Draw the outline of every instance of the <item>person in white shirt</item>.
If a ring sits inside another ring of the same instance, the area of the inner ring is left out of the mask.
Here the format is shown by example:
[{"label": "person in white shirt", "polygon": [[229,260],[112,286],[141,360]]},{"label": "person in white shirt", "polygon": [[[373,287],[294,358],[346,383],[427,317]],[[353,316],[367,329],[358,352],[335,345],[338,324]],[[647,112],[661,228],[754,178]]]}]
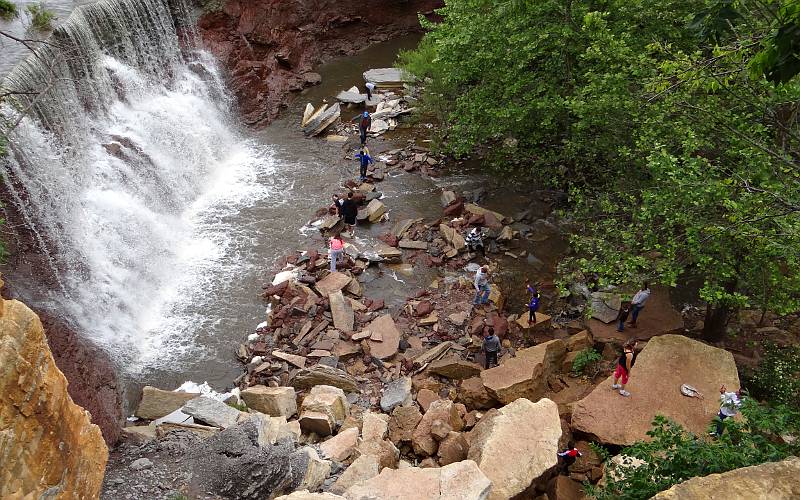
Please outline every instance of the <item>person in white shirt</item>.
[{"label": "person in white shirt", "polygon": [[365,86],[366,88],[367,96],[368,100],[372,100],[372,92],[373,92],[375,88],[375,84],[371,82],[366,82]]},{"label": "person in white shirt", "polygon": [[472,304],[476,305],[482,305],[488,302],[491,289],[489,283],[489,270],[488,266],[481,266],[476,273],[474,281],[474,286],[476,290],[476,294]]},{"label": "person in white shirt", "polygon": [[642,287],[634,296],[631,302],[631,308],[632,318],[630,322],[628,323],[630,327],[635,328],[637,327],[637,319],[640,312],[643,308],[651,293],[647,282],[644,282]]},{"label": "person in white shirt", "polygon": [[732,392],[727,392],[725,384],[720,387],[720,400],[721,404],[716,425],[716,431],[711,433],[712,435],[721,436],[724,430],[723,422],[726,418],[733,417],[737,414],[742,404],[740,396],[740,391]]}]

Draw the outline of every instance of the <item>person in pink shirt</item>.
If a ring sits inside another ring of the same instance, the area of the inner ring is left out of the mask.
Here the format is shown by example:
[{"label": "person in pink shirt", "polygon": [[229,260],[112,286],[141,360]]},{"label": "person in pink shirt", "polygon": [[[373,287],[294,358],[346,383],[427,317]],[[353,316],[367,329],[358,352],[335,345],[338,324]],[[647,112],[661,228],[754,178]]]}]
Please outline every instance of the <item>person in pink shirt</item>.
[{"label": "person in pink shirt", "polygon": [[330,252],[329,250],[330,265],[330,269],[332,273],[336,271],[337,264],[341,257],[344,251],[344,242],[338,232],[332,237],[330,239],[329,244]]}]

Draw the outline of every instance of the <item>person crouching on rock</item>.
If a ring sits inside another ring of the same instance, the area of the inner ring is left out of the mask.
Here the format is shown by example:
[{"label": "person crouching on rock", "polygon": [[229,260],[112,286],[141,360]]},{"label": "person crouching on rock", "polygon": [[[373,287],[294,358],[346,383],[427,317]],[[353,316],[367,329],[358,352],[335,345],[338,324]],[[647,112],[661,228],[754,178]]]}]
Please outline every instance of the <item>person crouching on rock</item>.
[{"label": "person crouching on rock", "polygon": [[558,457],[562,459],[561,472],[565,475],[569,475],[569,467],[573,465],[578,457],[582,456],[582,453],[575,447],[573,442],[570,441],[565,451],[557,453]]},{"label": "person crouching on rock", "polygon": [[529,280],[526,279],[526,289],[530,294],[530,300],[528,304],[529,314],[529,325],[536,325],[536,310],[537,312],[539,307],[540,301],[540,294],[536,288],[530,284]]},{"label": "person crouching on rock", "polygon": [[630,371],[635,362],[636,355],[635,348],[637,343],[637,339],[631,339],[626,341],[623,347],[623,353],[618,360],[618,364],[614,373],[614,381],[611,387],[615,390],[619,389],[619,394],[625,397],[630,396],[630,392],[626,391],[625,387],[628,382]]},{"label": "person crouching on rock", "polygon": [[373,92],[375,88],[375,84],[372,82],[366,82],[365,86],[367,95],[367,99],[371,101],[372,99],[372,92]]},{"label": "person crouching on rock", "polygon": [[337,264],[344,251],[344,243],[339,233],[336,233],[332,238],[331,236],[329,243],[330,249],[329,253],[330,263],[330,268],[331,272],[336,272]]},{"label": "person crouching on rock", "polygon": [[475,227],[466,235],[465,240],[470,252],[477,252],[479,249],[485,258],[485,249],[483,241],[483,235],[481,227]]},{"label": "person crouching on rock", "polygon": [[485,336],[482,347],[485,355],[485,368],[489,369],[492,362],[494,366],[498,366],[498,355],[501,345],[499,338],[495,334],[493,328],[489,327]]},{"label": "person crouching on rock", "polygon": [[732,392],[727,392],[725,384],[720,387],[720,401],[721,403],[715,432],[711,432],[711,435],[721,436],[724,431],[724,426],[723,421],[727,418],[734,417],[738,412],[742,405],[741,395],[740,391]]}]

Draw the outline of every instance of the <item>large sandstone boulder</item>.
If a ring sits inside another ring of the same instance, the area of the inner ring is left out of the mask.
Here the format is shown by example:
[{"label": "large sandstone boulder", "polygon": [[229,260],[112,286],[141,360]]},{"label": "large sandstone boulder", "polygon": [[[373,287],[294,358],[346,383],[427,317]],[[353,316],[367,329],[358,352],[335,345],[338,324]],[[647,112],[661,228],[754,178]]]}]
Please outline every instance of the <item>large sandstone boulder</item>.
[{"label": "large sandstone boulder", "polygon": [[458,410],[453,402],[448,399],[441,399],[433,402],[428,409],[412,434],[412,443],[414,450],[418,455],[427,456],[435,455],[438,448],[438,442],[432,434],[434,423],[438,421],[448,425],[452,431],[460,431],[464,425]]},{"label": "large sandstone boulder", "polygon": [[404,442],[410,442],[412,439],[412,433],[422,418],[422,414],[416,405],[411,405],[407,406],[397,406],[392,413],[389,423],[389,438],[398,446]]},{"label": "large sandstone boulder", "polygon": [[300,390],[309,389],[317,385],[327,385],[337,387],[346,392],[359,392],[357,381],[348,373],[336,368],[321,364],[309,368],[300,370],[289,382],[291,386]]},{"label": "large sandstone boulder", "polygon": [[332,459],[338,462],[343,462],[349,458],[355,452],[358,445],[359,431],[357,427],[352,427],[341,431],[335,436],[327,440],[319,445],[320,449],[325,457]]},{"label": "large sandstone boulder", "polygon": [[468,460],[454,463],[441,468],[425,468],[409,467],[401,469],[383,469],[379,475],[350,487],[343,495],[349,500],[430,500],[443,499],[483,500],[487,498],[492,488],[492,483],[481,471],[474,462]]},{"label": "large sandstone boulder", "polygon": [[[649,439],[645,432],[650,430],[653,419],[658,414],[666,416],[698,435],[704,433],[719,409],[719,386],[724,385],[730,390],[737,390],[739,386],[738,372],[731,353],[679,335],[663,335],[651,339],[639,355],[631,372],[627,390],[632,393],[630,397],[624,398],[610,388],[613,381],[612,375],[585,398],[575,405],[571,421],[573,429],[592,436],[594,440],[613,445],[630,445],[637,441]],[[704,398],[691,398],[681,395],[680,388],[682,384],[688,384],[698,389]]]},{"label": "large sandstone boulder", "polygon": [[296,394],[294,388],[290,387],[268,387],[261,385],[257,385],[241,391],[241,396],[247,407],[270,416],[276,417],[280,416],[287,417],[292,417],[297,411]]},{"label": "large sandstone boulder", "polygon": [[448,357],[432,362],[427,369],[431,373],[447,378],[460,380],[478,376],[481,371],[481,367],[477,364],[454,357]]},{"label": "large sandstone boulder", "polygon": [[401,334],[390,315],[386,314],[377,318],[370,323],[367,328],[371,332],[379,334],[381,340],[369,340],[370,351],[373,356],[380,359],[387,359],[395,355],[398,351]]},{"label": "large sandstone boulder", "polygon": [[793,457],[786,460],[732,470],[725,473],[692,478],[654,496],[652,500],[690,500],[721,499],[778,500],[787,500],[800,498],[800,458]]},{"label": "large sandstone boulder", "polygon": [[73,402],[67,391],[67,381],[55,364],[39,319],[34,312],[19,301],[0,299],[0,498],[99,498],[108,452],[99,428],[91,423],[89,414]]},{"label": "large sandstone boulder", "polygon": [[494,486],[490,498],[499,500],[511,498],[527,489],[532,483],[557,464],[558,442],[562,433],[561,423],[556,403],[548,399],[541,399],[537,403],[521,398],[485,416],[470,433],[470,446],[468,458],[475,461],[481,470],[492,482]]},{"label": "large sandstone boulder", "polygon": [[493,403],[493,399],[486,390],[480,377],[473,377],[462,381],[457,392],[458,396],[458,401],[462,403],[469,409],[486,409],[491,407]]},{"label": "large sandstone boulder", "polygon": [[356,484],[367,480],[377,476],[380,471],[380,466],[378,461],[373,455],[361,455],[348,467],[330,488],[331,492],[339,494],[344,493],[347,489]]},{"label": "large sandstone boulder", "polygon": [[198,393],[193,393],[169,391],[162,390],[151,386],[145,386],[142,391],[142,396],[139,404],[136,410],[135,415],[140,418],[154,420],[165,416],[179,409],[188,401],[201,395]]},{"label": "large sandstone boulder", "polygon": [[301,404],[300,425],[303,432],[312,433],[322,436],[332,435],[337,426],[341,425],[349,414],[349,404],[343,391],[337,387],[322,385],[318,385],[313,387]]},{"label": "large sandstone boulder", "polygon": [[345,332],[352,332],[354,325],[354,312],[349,301],[345,299],[341,291],[338,290],[328,295],[333,322],[336,329]]},{"label": "large sandstone boulder", "polygon": [[565,343],[559,339],[555,339],[517,352],[517,356],[504,361],[501,365],[481,372],[480,376],[487,391],[491,396],[502,403],[507,404],[519,398],[526,398],[533,401],[540,399],[547,390],[547,379],[550,374],[560,371],[566,351]]}]

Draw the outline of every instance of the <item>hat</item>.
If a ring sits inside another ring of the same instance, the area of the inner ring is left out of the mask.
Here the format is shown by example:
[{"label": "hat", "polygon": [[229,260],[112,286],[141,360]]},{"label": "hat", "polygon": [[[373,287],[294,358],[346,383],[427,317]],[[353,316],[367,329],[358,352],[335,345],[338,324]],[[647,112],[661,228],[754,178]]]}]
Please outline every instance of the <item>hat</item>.
[{"label": "hat", "polygon": [[369,113],[368,111],[364,111],[363,116],[364,117],[369,117]]}]

